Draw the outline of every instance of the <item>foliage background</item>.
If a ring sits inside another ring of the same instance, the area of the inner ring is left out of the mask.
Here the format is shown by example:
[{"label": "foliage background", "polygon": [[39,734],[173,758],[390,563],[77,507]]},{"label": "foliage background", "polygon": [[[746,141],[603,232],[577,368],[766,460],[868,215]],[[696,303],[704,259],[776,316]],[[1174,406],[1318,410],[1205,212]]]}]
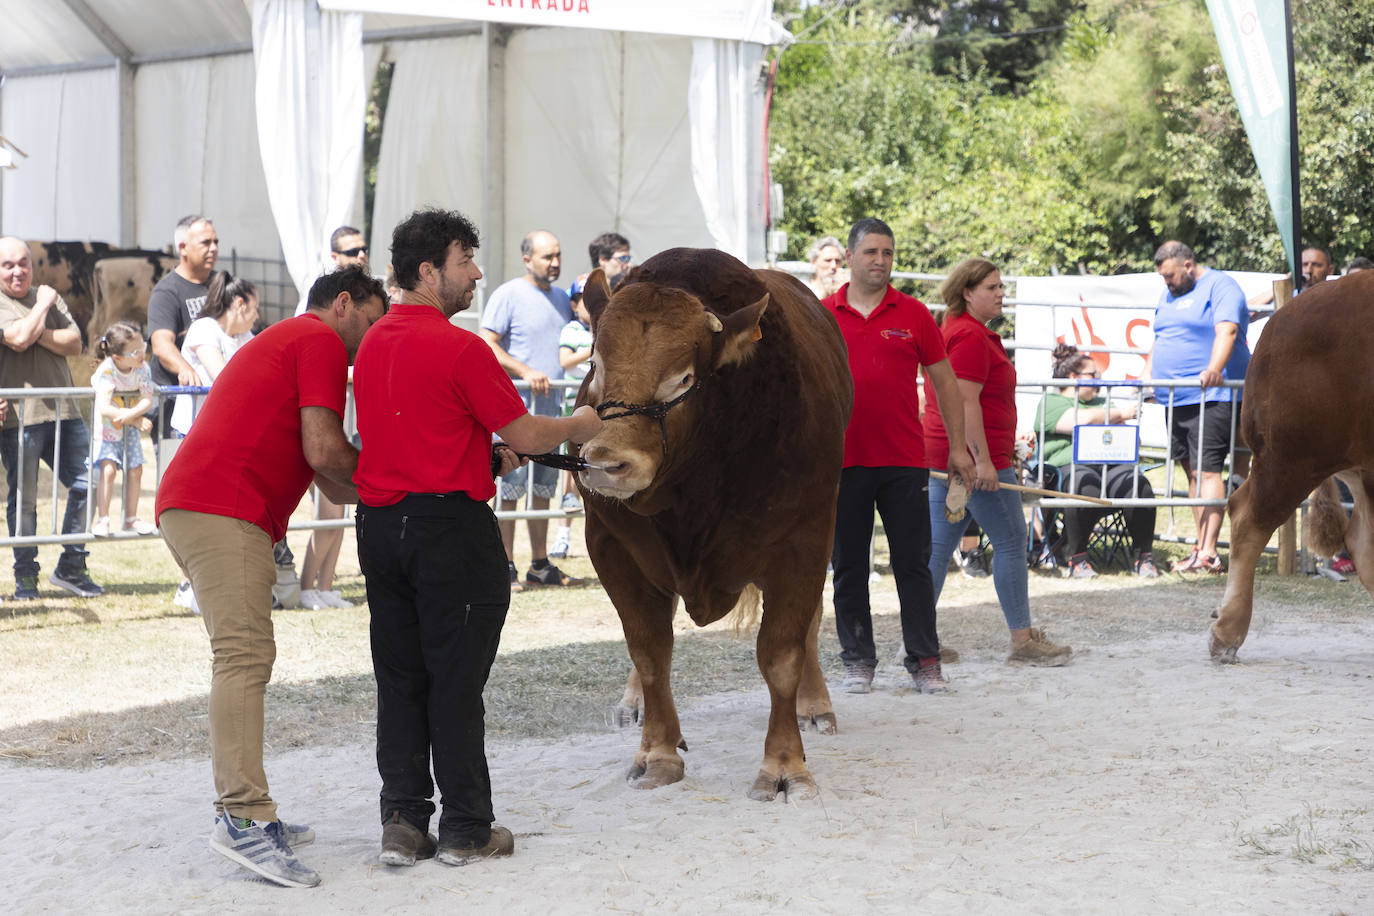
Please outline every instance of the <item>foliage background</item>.
[{"label": "foliage background", "polygon": [[[1188,241],[1206,262],[1230,269],[1284,270],[1286,261],[1220,58],[1204,0],[982,0],[940,5],[913,0],[775,0],[775,14],[798,39],[778,55],[770,129],[772,175],[784,188],[784,214],[777,227],[789,232],[788,257],[801,259],[810,240],[821,234],[843,235],[857,218],[877,214],[895,228],[898,269],[940,272],[966,256],[988,257],[1012,273],[1086,272],[1103,273],[1151,270],[1153,249],[1169,237]],[[1330,248],[1338,267],[1357,254],[1374,256],[1374,4],[1366,0],[1292,0],[1297,78],[1304,243]]]}]

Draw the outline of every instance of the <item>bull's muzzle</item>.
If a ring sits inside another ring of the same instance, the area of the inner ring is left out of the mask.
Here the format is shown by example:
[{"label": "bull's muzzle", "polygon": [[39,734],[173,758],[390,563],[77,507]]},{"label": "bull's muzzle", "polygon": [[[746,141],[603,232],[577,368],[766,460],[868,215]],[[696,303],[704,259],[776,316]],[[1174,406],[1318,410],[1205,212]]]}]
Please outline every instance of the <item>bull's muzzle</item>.
[{"label": "bull's muzzle", "polygon": [[581,455],[589,466],[577,475],[584,486],[606,497],[618,499],[626,499],[646,488],[652,481],[657,469],[657,459],[639,450],[617,449],[593,440],[582,447]]}]

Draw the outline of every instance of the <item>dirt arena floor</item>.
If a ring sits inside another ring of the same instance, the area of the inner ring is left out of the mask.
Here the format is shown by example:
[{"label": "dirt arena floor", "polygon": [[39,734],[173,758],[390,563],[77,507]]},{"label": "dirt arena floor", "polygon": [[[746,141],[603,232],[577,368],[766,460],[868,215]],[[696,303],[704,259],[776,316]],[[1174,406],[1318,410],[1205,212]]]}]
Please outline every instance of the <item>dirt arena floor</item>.
[{"label": "dirt arena floor", "polygon": [[[211,785],[202,729],[209,656],[198,619],[161,612],[92,620],[57,605],[0,627],[0,798],[0,879],[12,913],[245,913],[287,908],[302,913],[899,912],[1022,913],[1374,913],[1374,606],[1357,582],[1262,579],[1255,625],[1237,666],[1215,667],[1206,656],[1204,632],[1224,582],[1167,576],[1148,584],[1122,574],[1081,582],[1031,576],[1035,622],[1076,649],[1072,665],[1054,670],[1006,666],[1006,633],[989,581],[952,576],[941,607],[941,638],[963,656],[946,670],[953,690],[942,697],[917,695],[896,659],[899,643],[893,582],[885,575],[873,587],[882,665],[870,696],[835,695],[839,734],[805,736],[809,762],[822,791],[816,802],[756,804],[745,797],[759,763],[769,707],[748,646],[718,632],[681,632],[675,677],[687,742],[685,781],[651,793],[634,790],[624,780],[638,737],[605,724],[627,668],[614,613],[598,588],[517,595],[489,690],[489,748],[497,818],[517,834],[515,858],[455,869],[430,862],[400,870],[375,865],[379,837],[364,610],[278,614],[279,659],[269,699],[268,772],[284,817],[313,825],[320,838],[300,855],[324,877],[316,890],[282,890],[259,881],[208,851]],[[832,621],[827,613],[821,657],[834,689],[840,683]],[[361,601],[361,579],[344,578],[345,596]]]}]

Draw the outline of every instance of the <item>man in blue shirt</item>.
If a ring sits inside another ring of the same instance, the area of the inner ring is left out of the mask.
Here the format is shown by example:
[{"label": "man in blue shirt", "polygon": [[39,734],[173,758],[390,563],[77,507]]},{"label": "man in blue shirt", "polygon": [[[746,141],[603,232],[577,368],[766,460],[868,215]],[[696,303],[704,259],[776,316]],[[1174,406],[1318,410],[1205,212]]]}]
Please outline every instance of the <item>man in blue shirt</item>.
[{"label": "man in blue shirt", "polygon": [[[560,417],[563,400],[562,389],[551,389],[550,381],[565,377],[558,355],[561,330],[574,317],[569,295],[554,284],[561,274],[561,251],[558,239],[547,231],[535,230],[522,240],[521,251],[526,273],[499,286],[483,309],[480,335],[487,341],[502,368],[513,378],[529,382],[526,401],[531,413],[540,416]],[[531,518],[527,519],[532,561],[523,583],[518,579],[513,557],[515,521],[507,518],[499,523],[506,551],[513,592],[527,585],[567,586],[581,583],[549,563],[547,552],[547,518]],[[526,482],[533,477],[532,509],[546,510],[557,486],[558,472],[541,464],[517,470],[502,478],[499,496],[502,511],[513,511],[526,492]]]},{"label": "man in blue shirt", "polygon": [[[1167,286],[1157,305],[1154,323],[1154,340],[1144,375],[1149,378],[1199,381],[1200,388],[1161,389],[1156,396],[1167,404],[1172,398],[1171,455],[1186,468],[1190,498],[1219,499],[1226,497],[1221,471],[1232,444],[1233,415],[1238,415],[1241,390],[1217,387],[1222,381],[1243,381],[1250,357],[1246,336],[1249,321],[1246,299],[1239,285],[1222,272],[1197,264],[1193,250],[1179,241],[1168,241],[1157,250],[1154,261]],[[1174,571],[1220,573],[1224,570],[1215,550],[1224,509],[1220,506],[1194,507],[1198,544],[1190,557],[1175,564]]]}]

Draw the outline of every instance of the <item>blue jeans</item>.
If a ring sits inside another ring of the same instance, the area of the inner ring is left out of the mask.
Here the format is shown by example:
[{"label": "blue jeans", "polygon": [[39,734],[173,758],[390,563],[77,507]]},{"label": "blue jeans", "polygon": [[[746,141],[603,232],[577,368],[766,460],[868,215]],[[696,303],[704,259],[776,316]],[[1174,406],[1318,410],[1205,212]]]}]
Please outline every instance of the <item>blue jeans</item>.
[{"label": "blue jeans", "polygon": [[[19,536],[30,536],[36,533],[36,505],[38,497],[38,467],[40,458],[54,470],[60,483],[69,490],[61,533],[70,534],[84,531],[88,491],[90,444],[86,425],[82,419],[61,420],[61,455],[53,456],[57,438],[57,422],[51,421],[25,426],[23,430],[23,466],[21,475],[19,467],[19,427],[9,428],[0,433],[0,457],[8,479],[7,522],[10,536],[16,536],[16,505],[19,495],[18,483],[22,480],[23,501]],[[16,577],[38,574],[40,567],[37,561],[37,546],[20,546],[13,549],[15,558],[14,571]],[[88,553],[81,544],[66,544],[57,569],[64,572],[80,572],[85,570]]]},{"label": "blue jeans", "polygon": [[[993,578],[996,591],[1009,631],[1030,627],[1026,531],[1024,512],[1019,492],[1004,489],[993,491],[971,491],[968,509],[987,535],[993,547]],[[951,554],[967,526],[967,517],[955,522],[947,521],[944,514],[948,485],[947,480],[932,478],[928,489],[932,536],[930,570],[937,602],[942,590]],[[999,481],[1004,484],[1017,484],[1015,471],[1009,468],[998,472]]]}]

